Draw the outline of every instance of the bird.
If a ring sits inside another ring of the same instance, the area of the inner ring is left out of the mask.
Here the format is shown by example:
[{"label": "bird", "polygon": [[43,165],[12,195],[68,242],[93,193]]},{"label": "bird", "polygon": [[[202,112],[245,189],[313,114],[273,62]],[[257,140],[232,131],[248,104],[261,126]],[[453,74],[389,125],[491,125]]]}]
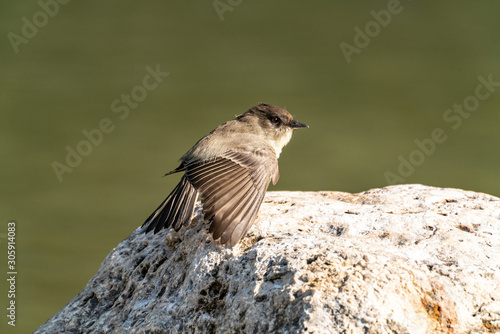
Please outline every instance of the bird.
[{"label": "bird", "polygon": [[290,141],[294,130],[309,126],[295,120],[287,110],[275,105],[260,103],[233,119],[224,123],[199,140],[195,145],[180,158],[180,165],[164,176],[184,172],[180,182],[160,205],[146,220],[141,228],[146,233],[153,231],[154,235],[164,228],[172,228],[176,231],[189,224],[198,196],[201,202],[205,221],[209,226],[209,233],[222,244],[227,244],[233,247],[245,236],[256,217],[270,182],[277,183],[279,176],[278,159],[284,146]]}]

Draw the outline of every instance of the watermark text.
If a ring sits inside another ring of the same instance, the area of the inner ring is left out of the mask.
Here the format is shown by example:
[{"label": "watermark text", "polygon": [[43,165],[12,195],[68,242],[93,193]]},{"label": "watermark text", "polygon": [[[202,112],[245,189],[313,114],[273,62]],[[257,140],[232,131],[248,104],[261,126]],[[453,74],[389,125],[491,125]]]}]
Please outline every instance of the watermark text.
[{"label": "watermark text", "polygon": [[[84,129],[81,131],[83,138],[75,146],[65,145],[66,156],[63,162],[57,161],[53,161],[51,166],[59,182],[62,182],[64,174],[73,172],[82,162],[84,157],[89,156],[97,146],[101,145],[106,135],[111,133],[117,128],[112,119],[108,117],[104,117],[99,121],[97,126],[90,130]],[[144,101],[147,97],[149,92],[157,88],[169,74],[168,72],[162,72],[159,63],[154,70],[150,65],[145,68],[147,73],[143,78],[141,84],[133,87],[129,94],[123,92],[120,97],[115,99],[111,102],[110,109],[119,119],[123,121],[130,115],[131,109],[136,109],[140,102]]]},{"label": "watermark text", "polygon": [[10,221],[7,225],[7,280],[8,285],[7,294],[8,305],[7,306],[7,321],[10,326],[16,326],[16,280],[17,276],[16,261],[16,222]]},{"label": "watermark text", "polygon": [[354,54],[358,54],[371,43],[372,39],[376,37],[381,33],[382,29],[387,27],[391,22],[394,15],[400,14],[403,10],[403,6],[399,0],[389,0],[386,5],[386,9],[382,9],[378,11],[372,10],[369,12],[373,19],[369,21],[364,25],[363,29],[356,25],[353,29],[355,33],[352,44],[342,41],[339,46],[348,64],[351,63]]},{"label": "watermark text", "polygon": [[[448,138],[447,132],[444,128],[437,127],[431,131],[429,137],[422,139],[415,139],[414,142],[416,148],[406,155],[399,155],[398,159],[399,163],[396,171],[385,171],[384,176],[388,184],[395,184],[404,183],[415,171],[417,167],[422,165],[428,157],[435,153],[439,144],[444,143]],[[461,104],[455,103],[452,107],[447,109],[443,112],[442,119],[451,129],[455,131],[461,127],[463,120],[470,117],[473,113],[479,109],[481,101],[487,100],[495,91],[500,85],[500,81],[493,81],[493,73],[486,76],[478,76],[478,83],[474,89],[474,93],[464,98]]]},{"label": "watermark text", "polygon": [[231,12],[233,11],[235,7],[239,6],[243,1],[244,0],[214,0],[212,4],[221,22],[224,21],[224,14],[227,12]]},{"label": "watermark text", "polygon": [[60,5],[68,4],[70,0],[39,0],[38,4],[41,10],[35,12],[30,18],[23,16],[21,19],[22,24],[20,30],[20,34],[10,32],[6,35],[15,53],[19,53],[19,48],[21,44],[26,44],[38,34],[39,30],[46,26],[49,23],[50,19],[55,17],[59,13]]}]

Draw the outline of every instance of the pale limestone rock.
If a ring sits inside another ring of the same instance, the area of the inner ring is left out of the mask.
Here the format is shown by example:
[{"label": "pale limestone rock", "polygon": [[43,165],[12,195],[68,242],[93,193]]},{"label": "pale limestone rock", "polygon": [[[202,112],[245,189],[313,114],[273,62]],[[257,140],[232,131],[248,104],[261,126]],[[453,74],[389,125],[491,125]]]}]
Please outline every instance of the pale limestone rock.
[{"label": "pale limestone rock", "polygon": [[98,272],[83,291],[35,333],[442,333],[486,333],[500,331],[500,199],[489,195],[456,189],[446,189],[415,185],[400,185],[353,194],[336,192],[271,192],[267,194],[256,222],[246,237],[232,249],[213,241],[207,233],[197,206],[191,226],[176,232],[164,231],[157,235],[145,235],[137,229],[107,256]]}]

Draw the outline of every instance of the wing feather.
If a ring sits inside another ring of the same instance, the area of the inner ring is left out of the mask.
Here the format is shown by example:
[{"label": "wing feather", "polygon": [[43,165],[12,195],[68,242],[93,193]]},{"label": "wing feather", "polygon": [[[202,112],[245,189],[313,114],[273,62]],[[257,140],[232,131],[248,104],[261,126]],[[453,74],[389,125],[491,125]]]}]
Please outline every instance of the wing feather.
[{"label": "wing feather", "polygon": [[255,196],[257,192],[249,182],[245,186],[240,189],[240,193],[225,203],[224,207],[221,207],[219,211],[212,218],[216,223],[211,225],[211,229],[213,232],[216,239],[221,236],[225,229],[232,223],[236,223],[241,213],[248,209],[248,205],[252,203],[251,198]]},{"label": "wing feather", "polygon": [[263,199],[268,185],[271,180],[275,181],[278,170],[277,160],[273,150],[244,150],[240,151],[229,151],[217,158],[199,163],[186,164],[186,176],[195,188],[199,191],[205,217],[210,223],[210,232],[216,240],[220,238],[222,243],[236,244],[246,233],[254,221]]},{"label": "wing feather", "polygon": [[217,231],[217,235],[221,237],[221,242],[225,243],[229,240],[228,236],[232,233],[236,226],[251,225],[253,221],[251,214],[254,211],[258,211],[259,207],[255,205],[257,202],[259,194],[255,189],[252,189],[246,196],[243,201],[241,201],[239,205],[239,209],[231,213],[222,223],[223,224],[216,225]]},{"label": "wing feather", "polygon": [[231,185],[237,180],[242,178],[246,178],[246,171],[243,169],[233,169],[231,172],[220,175],[216,175],[211,179],[209,180],[199,188],[204,198],[208,201],[211,199],[219,199],[216,193],[220,191],[220,189],[230,189]]},{"label": "wing feather", "polygon": [[173,226],[177,230],[182,226],[188,223],[192,214],[197,195],[197,191],[189,181],[185,175],[180,182],[160,205],[146,220],[142,226],[142,228],[146,233],[152,230],[156,233],[165,227],[166,228]]},{"label": "wing feather", "polygon": [[[226,180],[225,182],[216,183],[206,191],[203,195],[203,199],[204,206],[208,212],[212,211],[215,205],[220,208],[230,198],[236,195],[238,190],[246,183],[251,182],[248,178],[244,173],[235,173],[233,179]],[[218,193],[219,189],[224,189],[225,193]]]},{"label": "wing feather", "polygon": [[191,170],[191,174],[193,177],[190,181],[203,184],[206,182],[211,180],[214,174],[223,175],[224,173],[232,171],[232,166],[229,165],[222,160],[217,160],[212,163],[208,162],[202,163]]}]

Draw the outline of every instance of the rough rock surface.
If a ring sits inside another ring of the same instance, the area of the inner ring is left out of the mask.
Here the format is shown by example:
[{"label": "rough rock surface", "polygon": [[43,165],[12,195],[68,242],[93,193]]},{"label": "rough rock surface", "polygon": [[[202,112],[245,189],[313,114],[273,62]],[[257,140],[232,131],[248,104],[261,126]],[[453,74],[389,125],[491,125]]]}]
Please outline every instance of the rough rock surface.
[{"label": "rough rock surface", "polygon": [[256,222],[242,242],[233,248],[222,246],[208,235],[197,206],[191,225],[178,232],[164,231],[157,235],[144,235],[137,229],[110,253],[85,289],[64,308],[38,329],[35,333],[436,333],[486,333],[500,331],[500,199],[489,195],[456,189],[435,188],[419,185],[400,185],[353,194],[336,192],[271,192],[267,194]]}]

